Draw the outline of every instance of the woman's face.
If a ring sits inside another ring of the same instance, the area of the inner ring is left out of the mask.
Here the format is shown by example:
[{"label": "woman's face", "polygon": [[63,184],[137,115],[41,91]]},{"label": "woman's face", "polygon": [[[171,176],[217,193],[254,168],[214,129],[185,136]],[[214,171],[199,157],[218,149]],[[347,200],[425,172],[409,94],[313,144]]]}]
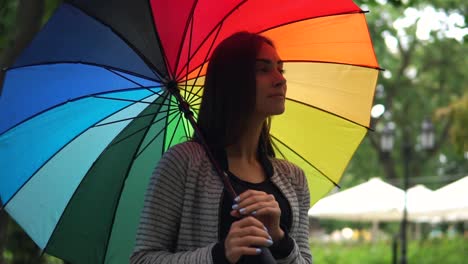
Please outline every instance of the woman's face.
[{"label": "woman's face", "polygon": [[275,49],[270,45],[264,42],[256,58],[256,100],[255,113],[263,117],[268,117],[268,116],[281,114],[285,111],[286,81],[283,75],[283,63],[280,59]]}]

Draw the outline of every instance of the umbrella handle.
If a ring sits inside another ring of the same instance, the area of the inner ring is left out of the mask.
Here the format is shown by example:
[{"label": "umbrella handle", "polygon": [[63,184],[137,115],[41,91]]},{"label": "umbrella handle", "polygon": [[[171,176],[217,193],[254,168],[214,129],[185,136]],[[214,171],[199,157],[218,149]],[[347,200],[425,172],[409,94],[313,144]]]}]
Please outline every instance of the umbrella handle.
[{"label": "umbrella handle", "polygon": [[260,256],[260,263],[268,264],[271,263],[276,263],[276,261],[272,255],[270,250],[268,248],[264,247],[260,247],[261,251]]},{"label": "umbrella handle", "polygon": [[208,158],[211,162],[216,172],[221,179],[225,188],[231,197],[233,201],[237,195],[231,184],[227,175],[221,168],[211,151],[203,135],[198,127],[194,118],[193,113],[190,109],[189,105],[182,97],[175,81],[170,81],[167,85],[167,90],[175,97],[178,102],[180,111],[183,112],[185,117],[189,122],[193,128],[195,134],[203,147]]}]

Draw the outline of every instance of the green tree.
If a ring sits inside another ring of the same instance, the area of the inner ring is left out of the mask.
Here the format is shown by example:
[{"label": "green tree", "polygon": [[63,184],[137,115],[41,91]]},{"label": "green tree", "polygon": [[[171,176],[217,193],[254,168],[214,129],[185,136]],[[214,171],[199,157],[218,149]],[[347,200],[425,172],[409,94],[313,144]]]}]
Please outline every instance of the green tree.
[{"label": "green tree", "polygon": [[[343,186],[350,186],[374,176],[380,176],[393,182],[402,176],[403,158],[400,149],[404,138],[410,139],[415,146],[411,166],[411,176],[428,176],[439,175],[432,187],[440,187],[448,174],[458,178],[467,173],[468,169],[466,160],[463,155],[468,150],[461,131],[465,131],[462,127],[467,117],[467,111],[459,107],[450,112],[451,114],[437,116],[436,111],[457,104],[468,86],[468,80],[465,73],[468,67],[466,37],[457,40],[447,35],[443,27],[430,33],[429,38],[418,38],[418,19],[404,27],[395,28],[395,21],[414,14],[427,8],[442,12],[448,16],[462,16],[464,22],[457,26],[466,29],[466,16],[467,4],[463,1],[452,0],[448,1],[387,1],[387,5],[378,0],[370,1],[357,1],[363,5],[367,5],[370,11],[367,15],[370,30],[379,62],[382,68],[387,69],[380,75],[375,104],[384,104],[387,115],[373,121],[373,128],[377,131],[369,133],[348,167],[343,178]],[[431,118],[436,129],[436,145],[430,152],[421,151],[417,146],[417,138],[421,128],[421,123],[424,118]],[[396,124],[395,149],[390,155],[382,151],[379,145],[381,125],[390,120]],[[439,160],[440,155],[448,161],[442,164]],[[457,137],[453,131],[459,131]]]}]

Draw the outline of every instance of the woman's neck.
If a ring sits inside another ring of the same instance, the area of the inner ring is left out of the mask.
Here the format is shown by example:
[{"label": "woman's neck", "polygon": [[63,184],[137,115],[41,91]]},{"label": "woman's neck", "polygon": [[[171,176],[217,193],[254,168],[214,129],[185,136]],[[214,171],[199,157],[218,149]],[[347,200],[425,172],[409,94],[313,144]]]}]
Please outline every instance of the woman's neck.
[{"label": "woman's neck", "polygon": [[235,159],[239,159],[250,163],[258,161],[257,153],[260,136],[262,130],[263,122],[264,121],[259,121],[255,122],[250,122],[242,134],[237,142],[231,145],[226,147],[226,153],[229,158]]}]

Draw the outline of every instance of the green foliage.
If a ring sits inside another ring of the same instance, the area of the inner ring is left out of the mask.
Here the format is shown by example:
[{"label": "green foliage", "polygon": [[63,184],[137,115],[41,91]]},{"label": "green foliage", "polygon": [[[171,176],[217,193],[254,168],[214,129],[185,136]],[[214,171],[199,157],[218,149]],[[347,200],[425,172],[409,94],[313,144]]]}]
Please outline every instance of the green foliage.
[{"label": "green foliage", "polygon": [[[2,53],[8,42],[13,40],[16,30],[15,25],[17,24],[16,17],[19,0],[2,0],[0,3],[0,54]],[[63,0],[45,0],[44,15],[42,21],[43,25],[47,21],[54,11]]]},{"label": "green foliage", "polygon": [[[392,263],[392,245],[391,241],[375,243],[349,243],[337,244],[331,243],[327,244],[311,243],[311,249],[315,263],[334,264],[340,264],[344,263],[351,264],[360,264],[362,263],[371,264]],[[427,264],[437,264],[441,263],[448,264],[454,264],[465,263],[465,254],[468,248],[468,238],[457,237],[453,239],[438,239],[422,241],[410,241],[408,248],[408,263]]]},{"label": "green foliage", "polygon": [[[390,115],[373,121],[374,131],[369,132],[346,170],[340,185],[347,187],[360,183],[372,177],[379,177],[396,182],[403,176],[403,158],[401,154],[403,139],[409,139],[414,147],[410,167],[411,178],[426,176],[435,177],[429,182],[418,182],[410,180],[410,184],[423,183],[439,189],[444,183],[443,176],[455,176],[466,175],[468,168],[463,152],[468,151],[465,139],[466,131],[464,127],[468,118],[468,111],[458,108],[450,118],[435,118],[438,109],[448,107],[461,98],[468,88],[468,80],[465,76],[468,65],[468,57],[464,55],[468,53],[467,36],[461,41],[444,37],[444,28],[431,32],[430,39],[419,39],[417,33],[418,21],[399,31],[394,28],[395,21],[405,17],[408,6],[419,11],[429,6],[448,15],[456,13],[464,17],[466,29],[467,2],[459,0],[444,0],[426,1],[422,0],[406,1],[389,1],[382,5],[380,0],[355,1],[370,11],[366,16],[375,50],[380,66],[387,70],[380,75],[374,104],[383,104]],[[427,117],[431,118],[435,127],[436,137],[436,149],[428,153],[421,150],[417,143],[422,120]],[[392,120],[396,125],[394,150],[386,159],[379,148],[380,129],[387,120]],[[390,50],[385,40],[390,35],[397,44],[396,49]],[[447,162],[442,164],[439,160],[439,154],[447,157]],[[407,73],[413,71],[413,76]]]},{"label": "green foliage", "polygon": [[10,35],[15,23],[17,4],[18,6],[18,1],[4,1],[0,2],[0,55],[7,42],[11,40],[11,36]]}]

